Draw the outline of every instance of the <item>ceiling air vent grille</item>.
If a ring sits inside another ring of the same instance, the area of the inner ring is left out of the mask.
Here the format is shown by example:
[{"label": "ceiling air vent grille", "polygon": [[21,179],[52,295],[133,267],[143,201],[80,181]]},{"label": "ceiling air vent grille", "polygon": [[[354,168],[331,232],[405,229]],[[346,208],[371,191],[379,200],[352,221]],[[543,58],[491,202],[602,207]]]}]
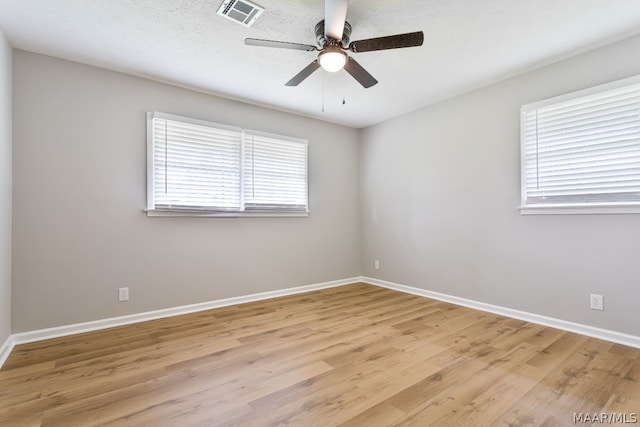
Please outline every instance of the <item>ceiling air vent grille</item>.
[{"label": "ceiling air vent grille", "polygon": [[264,8],[245,0],[225,0],[218,10],[218,14],[241,24],[247,27],[251,26],[263,12]]}]

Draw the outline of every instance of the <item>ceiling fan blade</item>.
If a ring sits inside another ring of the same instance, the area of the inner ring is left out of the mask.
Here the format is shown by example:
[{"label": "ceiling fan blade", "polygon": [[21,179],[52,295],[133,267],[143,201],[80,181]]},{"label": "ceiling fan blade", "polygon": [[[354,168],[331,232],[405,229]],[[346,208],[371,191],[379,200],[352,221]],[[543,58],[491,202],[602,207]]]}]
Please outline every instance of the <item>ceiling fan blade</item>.
[{"label": "ceiling fan blade", "polygon": [[308,77],[315,71],[320,67],[320,65],[317,60],[315,60],[307,66],[290,80],[284,85],[289,86],[296,86]]},{"label": "ceiling fan blade", "polygon": [[344,68],[347,72],[365,88],[368,88],[378,83],[378,81],[370,74],[356,61],[349,56]]},{"label": "ceiling fan blade", "polygon": [[325,0],[325,34],[326,36],[338,41],[342,40],[348,5],[348,0]]},{"label": "ceiling fan blade", "polygon": [[423,44],[424,39],[424,35],[422,31],[409,33],[361,40],[350,42],[348,49],[354,52],[362,52],[384,50],[420,46]]},{"label": "ceiling fan blade", "polygon": [[250,45],[254,46],[267,47],[280,48],[298,50],[307,51],[311,51],[318,50],[316,46],[304,44],[295,43],[278,41],[258,39],[246,38],[245,41],[245,45]]}]

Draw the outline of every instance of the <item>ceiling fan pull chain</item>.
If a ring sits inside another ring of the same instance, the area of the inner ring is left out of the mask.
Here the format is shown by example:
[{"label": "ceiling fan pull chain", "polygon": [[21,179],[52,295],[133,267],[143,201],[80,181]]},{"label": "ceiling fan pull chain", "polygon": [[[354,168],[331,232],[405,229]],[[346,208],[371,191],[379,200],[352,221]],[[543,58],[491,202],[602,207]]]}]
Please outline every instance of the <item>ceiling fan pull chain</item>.
[{"label": "ceiling fan pull chain", "polygon": [[344,105],[346,104],[345,87],[345,76],[343,72],[342,75],[342,93],[343,97],[342,104]]},{"label": "ceiling fan pull chain", "polygon": [[325,108],[325,74],[323,71],[322,76],[322,111],[324,114]]}]

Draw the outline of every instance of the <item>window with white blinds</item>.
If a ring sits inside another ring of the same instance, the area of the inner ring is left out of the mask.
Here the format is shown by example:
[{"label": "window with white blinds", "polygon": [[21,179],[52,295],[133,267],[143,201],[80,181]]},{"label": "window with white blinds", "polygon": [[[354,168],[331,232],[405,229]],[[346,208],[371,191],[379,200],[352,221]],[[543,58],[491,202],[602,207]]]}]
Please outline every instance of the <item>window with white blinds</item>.
[{"label": "window with white blinds", "polygon": [[161,113],[148,113],[148,194],[147,211],[151,214],[189,214],[193,215],[307,213],[308,205],[307,142],[303,140],[258,132]]},{"label": "window with white blinds", "polygon": [[307,204],[307,145],[299,142],[284,140],[251,132],[245,132],[243,140],[243,197],[245,210],[279,209],[294,210],[306,210]]},{"label": "window with white blinds", "polygon": [[620,211],[639,212],[640,202],[640,78],[636,77],[559,97],[523,106],[521,110],[522,200],[523,213],[533,213],[549,209],[564,208],[566,212],[593,209],[602,213]]}]

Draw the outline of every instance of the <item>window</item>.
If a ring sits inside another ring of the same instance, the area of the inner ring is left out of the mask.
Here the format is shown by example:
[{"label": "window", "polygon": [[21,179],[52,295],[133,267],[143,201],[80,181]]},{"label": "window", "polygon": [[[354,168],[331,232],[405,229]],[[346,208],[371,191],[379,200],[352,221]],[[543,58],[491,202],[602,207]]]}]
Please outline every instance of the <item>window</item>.
[{"label": "window", "polygon": [[521,135],[522,213],[640,213],[640,76],[523,106],[521,110]]},{"label": "window", "polygon": [[307,141],[154,112],[148,114],[148,178],[147,211],[149,215],[195,215],[218,216],[262,215],[273,214],[299,216],[308,213]]}]

